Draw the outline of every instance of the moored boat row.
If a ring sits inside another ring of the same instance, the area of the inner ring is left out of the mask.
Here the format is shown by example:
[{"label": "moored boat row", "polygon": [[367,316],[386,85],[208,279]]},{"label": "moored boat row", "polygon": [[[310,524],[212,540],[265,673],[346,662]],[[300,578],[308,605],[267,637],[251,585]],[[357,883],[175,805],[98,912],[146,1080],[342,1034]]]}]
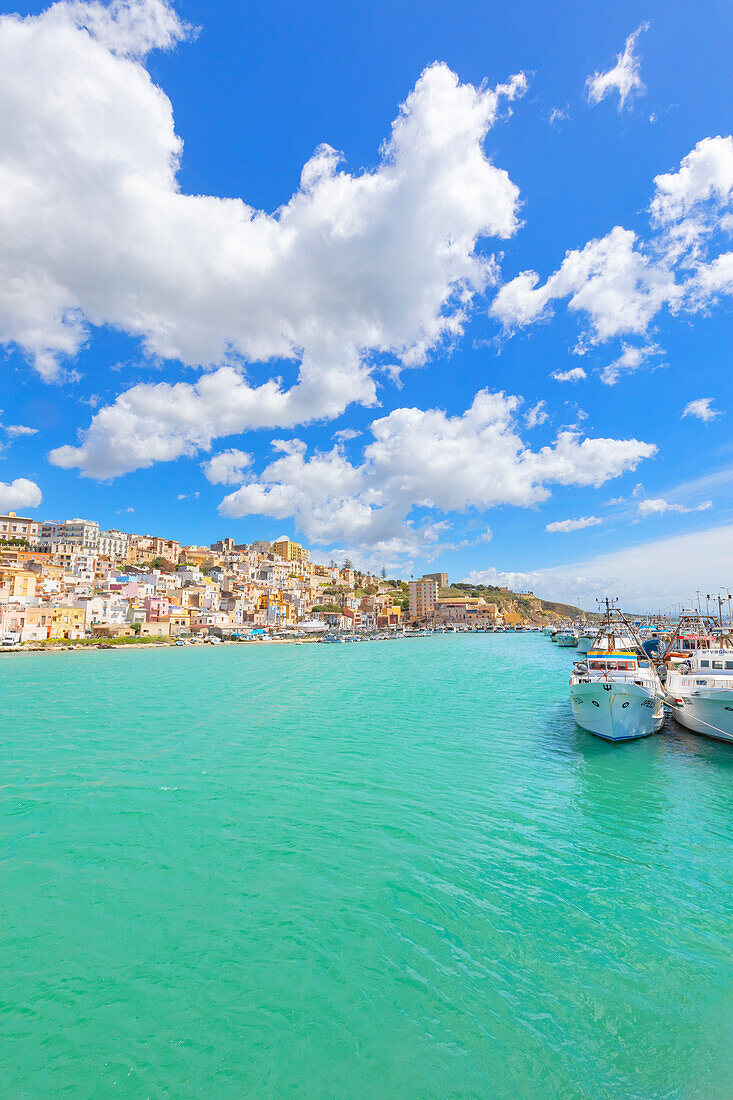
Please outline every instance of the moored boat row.
[{"label": "moored boat row", "polygon": [[607,741],[634,740],[657,733],[664,721],[666,708],[675,721],[698,734],[733,743],[733,637],[730,626],[724,627],[722,613],[718,620],[699,612],[683,612],[675,623],[634,623],[606,598],[602,624],[592,632],[580,626],[544,631],[558,646],[577,649],[569,683],[570,704],[578,726]]},{"label": "moored boat row", "polygon": [[[722,616],[718,623],[698,612],[684,612],[666,638],[656,628],[643,638],[637,626],[607,599],[604,618],[583,659],[576,659],[569,681],[569,694],[575,720],[581,728],[611,742],[635,740],[657,732],[663,724],[665,704],[678,723],[693,731],[720,740],[733,742],[733,635],[723,627]],[[558,645],[573,645],[568,631],[557,636]]]}]

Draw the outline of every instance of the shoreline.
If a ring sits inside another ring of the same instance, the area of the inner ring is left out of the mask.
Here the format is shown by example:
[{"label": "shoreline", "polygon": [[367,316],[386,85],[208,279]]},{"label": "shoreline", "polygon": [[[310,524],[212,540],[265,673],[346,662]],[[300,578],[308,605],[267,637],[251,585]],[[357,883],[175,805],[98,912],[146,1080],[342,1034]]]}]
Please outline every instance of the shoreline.
[{"label": "shoreline", "polygon": [[[179,646],[174,642],[132,642],[119,644],[99,643],[76,644],[72,642],[66,643],[59,642],[45,645],[34,644],[27,646],[0,648],[0,657],[13,655],[46,653],[92,652],[109,651],[148,650],[203,648],[219,648],[211,643],[196,643],[192,646]],[[278,644],[319,644],[315,641],[311,642],[306,639],[280,639],[267,639],[267,645]],[[255,644],[264,644],[264,639],[253,642],[238,642],[222,641],[218,645],[227,646],[251,646]]]},{"label": "shoreline", "polygon": [[[0,648],[0,658],[13,655],[37,654],[101,652],[140,650],[164,650],[198,648],[217,648],[221,646],[250,648],[255,645],[322,645],[324,639],[318,638],[261,638],[244,641],[221,640],[216,646],[209,642],[199,642],[189,645],[178,646],[175,642],[163,641],[112,643],[102,640],[80,644],[76,642],[55,642],[48,644],[33,643],[16,647]],[[420,639],[433,635],[407,634],[384,638],[366,638],[359,641],[386,641]],[[448,631],[435,633],[473,636],[492,632],[491,631]],[[531,631],[518,631],[511,634],[536,634]]]}]

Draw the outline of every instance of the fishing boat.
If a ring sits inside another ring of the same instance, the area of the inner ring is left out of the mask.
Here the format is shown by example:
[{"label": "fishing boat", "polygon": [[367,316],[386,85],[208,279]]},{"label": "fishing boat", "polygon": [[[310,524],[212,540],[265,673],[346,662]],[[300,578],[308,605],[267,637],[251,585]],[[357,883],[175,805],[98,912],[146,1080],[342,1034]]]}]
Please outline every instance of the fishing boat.
[{"label": "fishing boat", "polygon": [[574,631],[564,631],[557,634],[555,641],[559,647],[577,647],[578,643],[578,638]]},{"label": "fishing boat", "polygon": [[588,631],[584,631],[579,634],[577,640],[577,646],[579,654],[587,654],[593,644],[595,632]]},{"label": "fishing boat", "polygon": [[663,690],[656,670],[644,652],[638,632],[619,609],[606,600],[604,620],[584,661],[576,661],[569,683],[570,699],[576,721],[580,727],[610,742],[628,741],[648,736],[658,731],[664,721]]},{"label": "fishing boat", "polygon": [[664,676],[667,703],[676,721],[694,732],[719,740],[733,742],[733,636],[723,628],[722,617],[719,624],[697,611],[682,612],[677,627],[673,629],[667,641],[660,670]]}]

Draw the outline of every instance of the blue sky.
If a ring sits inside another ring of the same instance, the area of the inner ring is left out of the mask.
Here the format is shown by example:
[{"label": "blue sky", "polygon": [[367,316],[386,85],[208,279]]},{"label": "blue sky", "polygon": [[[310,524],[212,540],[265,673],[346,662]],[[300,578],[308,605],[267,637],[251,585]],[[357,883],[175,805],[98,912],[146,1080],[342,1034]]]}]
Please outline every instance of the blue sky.
[{"label": "blue sky", "polygon": [[336,553],[404,575],[429,568],[591,601],[611,583],[635,602],[680,600],[698,587],[730,584],[733,465],[730,437],[733,181],[728,54],[733,18],[728,4],[407,4],[247,4],[121,0],[116,4],[1,5],[0,58],[0,224],[0,337],[4,350],[0,506],[46,518],[91,517],[108,526],[205,543],[229,534],[243,541],[289,533],[325,559]]}]

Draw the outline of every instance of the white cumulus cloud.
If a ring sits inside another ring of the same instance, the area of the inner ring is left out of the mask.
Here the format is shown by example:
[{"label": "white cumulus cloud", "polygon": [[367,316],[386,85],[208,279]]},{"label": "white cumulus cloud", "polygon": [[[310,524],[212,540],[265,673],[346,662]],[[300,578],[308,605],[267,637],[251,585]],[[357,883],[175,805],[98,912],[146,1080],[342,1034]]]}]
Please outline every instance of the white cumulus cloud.
[{"label": "white cumulus cloud", "polygon": [[[496,280],[496,262],[477,247],[483,238],[509,238],[518,227],[519,188],[485,153],[484,141],[502,102],[521,96],[528,85],[522,73],[495,88],[465,84],[443,63],[427,67],[402,105],[373,167],[354,173],[345,170],[339,152],[323,143],[303,167],[299,187],[275,212],[254,209],[242,199],[186,194],[176,179],[183,151],[168,97],[152,80],[142,60],[152,47],[169,47],[186,33],[167,0],[118,0],[111,6],[61,2],[34,18],[0,17],[0,341],[20,346],[47,380],[60,376],[95,326],[109,325],[139,338],[149,355],[212,370],[216,380],[165,388],[139,386],[97,413],[80,444],[55,451],[52,460],[103,477],[199,449],[199,440],[263,425],[282,426],[339,415],[351,402],[376,403],[373,373],[385,359],[401,368],[417,365],[439,344],[460,335],[476,297]],[[277,377],[259,388],[248,385],[242,364],[286,359],[296,366],[299,379],[289,387]],[[231,391],[239,416],[215,416],[209,388]],[[154,420],[152,452],[146,456],[145,437]]]},{"label": "white cumulus cloud", "polygon": [[622,110],[630,96],[634,94],[641,94],[646,90],[641,78],[639,57],[635,53],[637,40],[640,33],[648,28],[648,23],[643,23],[631,34],[627,37],[623,52],[617,55],[616,65],[607,71],[596,72],[593,76],[588,77],[586,84],[589,102],[593,106],[612,93],[617,93],[619,98],[618,109]]},{"label": "white cumulus cloud", "polygon": [[576,367],[563,371],[556,371],[552,372],[551,377],[558,382],[575,382],[587,379],[586,371],[581,367]]},{"label": "white cumulus cloud", "polygon": [[712,500],[705,501],[696,506],[689,506],[679,503],[669,502],[663,498],[647,498],[638,502],[637,509],[640,516],[645,517],[651,515],[668,513],[666,512],[688,513],[704,511],[712,508]]},{"label": "white cumulus cloud", "polygon": [[0,512],[6,512],[10,510],[16,511],[24,509],[38,507],[42,501],[42,492],[36,483],[26,478],[18,478],[9,483],[0,482]]},{"label": "white cumulus cloud", "polygon": [[682,418],[695,418],[707,423],[722,415],[720,411],[712,407],[714,398],[700,398],[690,401],[684,408],[682,414]]},{"label": "white cumulus cloud", "polygon": [[228,485],[241,484],[245,470],[253,463],[252,455],[237,449],[230,449],[215,455],[202,465],[207,480],[213,484]]},{"label": "white cumulus cloud", "polygon": [[590,527],[601,525],[603,521],[598,517],[592,515],[573,519],[568,519],[560,521],[555,521],[547,524],[545,530],[551,533],[569,533]]},{"label": "white cumulus cloud", "polygon": [[601,381],[605,384],[610,386],[615,385],[624,374],[634,373],[647,363],[650,358],[661,354],[661,350],[654,344],[639,346],[622,343],[621,353],[615,360],[604,368],[601,373]]},{"label": "white cumulus cloud", "polygon": [[[523,271],[500,288],[489,309],[508,334],[551,317],[554,303],[567,298],[568,309],[579,314],[584,324],[576,350],[584,352],[593,346],[619,337],[623,340],[619,357],[604,370],[602,380],[613,385],[623,371],[635,370],[661,349],[644,340],[661,309],[693,312],[709,308],[720,296],[733,294],[733,251],[721,251],[733,226],[733,136],[702,139],[682,161],[677,171],[658,175],[649,211],[651,233],[646,241],[633,231],[620,226],[578,248],[567,252],[559,268],[543,282],[534,270]],[[639,345],[629,342],[630,336],[640,339]]]},{"label": "white cumulus cloud", "polygon": [[317,544],[339,543],[385,553],[416,554],[435,538],[436,520],[423,514],[427,508],[445,514],[472,509],[482,512],[496,505],[530,506],[548,499],[551,484],[597,487],[656,453],[656,446],[634,439],[583,438],[575,431],[561,430],[552,444],[533,452],[518,434],[519,397],[483,390],[462,415],[450,416],[438,409],[400,408],[370,424],[372,441],[364,447],[361,462],[352,462],[338,444],[330,451],[308,455],[306,446],[300,439],[278,442],[279,456],[260,472],[246,477],[241,487],[223,499],[219,511],[234,518],[257,513],[279,519],[292,518],[310,543]]}]

